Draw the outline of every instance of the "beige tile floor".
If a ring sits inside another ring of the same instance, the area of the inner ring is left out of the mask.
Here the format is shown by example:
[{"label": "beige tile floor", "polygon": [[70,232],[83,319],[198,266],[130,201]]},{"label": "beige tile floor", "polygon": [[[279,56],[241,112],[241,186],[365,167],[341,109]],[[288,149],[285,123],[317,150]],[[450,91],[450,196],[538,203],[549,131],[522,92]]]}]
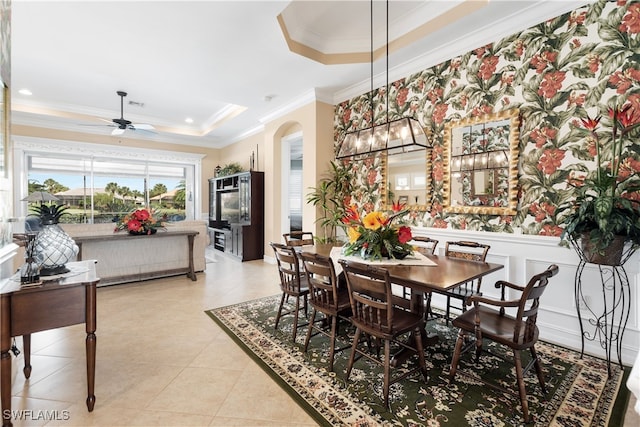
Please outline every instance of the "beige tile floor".
[{"label": "beige tile floor", "polygon": [[[61,425],[76,426],[312,426],[317,424],[277,385],[205,314],[203,310],[279,293],[276,266],[260,261],[240,263],[218,255],[216,263],[208,263],[206,272],[198,274],[197,283],[182,277],[155,280],[141,283],[98,288],[98,308],[96,394],[95,410],[90,414],[86,408],[85,333],[82,325],[34,334],[32,338],[32,376],[27,382],[22,375],[23,356],[13,359],[12,409],[27,419],[14,421],[15,426]],[[637,414],[635,419],[628,419],[624,426],[639,426]]]}]

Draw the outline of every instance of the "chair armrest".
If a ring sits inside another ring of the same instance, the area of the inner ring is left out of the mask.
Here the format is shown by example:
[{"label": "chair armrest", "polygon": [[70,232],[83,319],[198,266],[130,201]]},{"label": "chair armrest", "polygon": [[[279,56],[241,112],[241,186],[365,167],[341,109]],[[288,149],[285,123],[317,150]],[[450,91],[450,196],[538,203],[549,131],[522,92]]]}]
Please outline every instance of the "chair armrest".
[{"label": "chair armrest", "polygon": [[524,291],[525,287],[514,284],[506,281],[500,280],[495,283],[495,288],[506,287],[521,291]]},{"label": "chair armrest", "polygon": [[472,295],[465,300],[465,305],[472,305],[476,306],[481,303],[498,307],[518,307],[520,303],[520,300],[498,300],[478,295]]}]

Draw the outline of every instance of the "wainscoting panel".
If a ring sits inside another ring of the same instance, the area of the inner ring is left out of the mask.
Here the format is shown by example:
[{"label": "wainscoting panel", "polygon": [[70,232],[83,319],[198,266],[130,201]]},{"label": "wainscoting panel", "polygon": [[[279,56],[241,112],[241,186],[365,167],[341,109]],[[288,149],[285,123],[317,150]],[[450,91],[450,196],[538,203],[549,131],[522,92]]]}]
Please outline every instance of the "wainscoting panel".
[{"label": "wainscoting panel", "polygon": [[[492,245],[486,261],[503,264],[505,268],[483,279],[482,290],[485,296],[499,297],[499,291],[492,286],[498,280],[506,280],[523,285],[535,274],[545,270],[551,264],[558,264],[559,272],[551,281],[542,298],[538,321],[541,339],[577,350],[581,349],[582,342],[574,295],[575,275],[580,260],[573,249],[560,246],[558,237],[547,237],[516,234],[481,232],[420,227],[414,227],[413,231],[414,235],[431,237],[439,240],[442,252],[446,241],[471,240]],[[622,343],[622,360],[625,365],[632,366],[640,347],[640,316],[639,312],[640,300],[638,289],[640,285],[640,254],[636,253],[624,266],[629,278],[631,297],[631,307],[627,324]],[[583,290],[594,312],[599,313],[602,309],[604,296],[597,265],[587,264],[582,276]],[[597,339],[593,341],[585,340],[584,347],[585,353],[605,357],[604,350]],[[434,296],[432,301],[433,307],[444,308],[445,299]],[[590,313],[580,304],[584,324],[587,324]],[[611,360],[618,360],[615,351]],[[509,297],[517,297],[517,293],[512,293]],[[607,292],[607,298],[613,297]]]}]

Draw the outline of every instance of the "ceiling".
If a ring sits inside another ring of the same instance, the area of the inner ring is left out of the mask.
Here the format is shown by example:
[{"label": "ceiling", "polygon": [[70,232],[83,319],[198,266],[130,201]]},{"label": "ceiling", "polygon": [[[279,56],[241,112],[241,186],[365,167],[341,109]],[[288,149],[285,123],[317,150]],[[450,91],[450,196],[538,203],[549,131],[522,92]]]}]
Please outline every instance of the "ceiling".
[{"label": "ceiling", "polygon": [[[114,140],[131,137],[214,148],[225,146],[260,131],[265,122],[315,100],[335,104],[370,90],[371,81],[370,1],[52,1],[12,0],[12,123],[107,135],[112,133],[111,119],[120,118],[120,99],[116,92],[125,90],[124,118],[133,122],[154,125],[155,133],[128,130]],[[388,66],[390,82],[590,2],[570,0],[458,0],[394,1],[389,1],[389,61],[386,65],[385,1],[375,1],[373,17],[374,86],[384,85]],[[26,88],[33,92],[29,97],[18,92]]]}]

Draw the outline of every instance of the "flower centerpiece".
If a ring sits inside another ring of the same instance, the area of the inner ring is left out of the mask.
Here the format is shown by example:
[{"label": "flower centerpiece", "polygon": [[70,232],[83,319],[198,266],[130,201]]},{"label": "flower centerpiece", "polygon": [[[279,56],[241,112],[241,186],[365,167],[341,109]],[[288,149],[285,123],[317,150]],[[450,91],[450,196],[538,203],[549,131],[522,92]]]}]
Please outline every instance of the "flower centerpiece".
[{"label": "flower centerpiece", "polygon": [[146,209],[138,209],[124,216],[117,224],[113,232],[115,232],[127,230],[130,234],[143,235],[148,235],[155,234],[159,228],[163,228],[163,223],[155,219],[150,211]]},{"label": "flower centerpiece", "polygon": [[378,260],[385,258],[403,259],[408,255],[413,253],[413,246],[407,243],[412,240],[411,229],[407,226],[394,224],[394,220],[403,216],[408,210],[401,210],[401,205],[394,203],[394,211],[389,216],[386,212],[376,211],[369,212],[361,218],[354,206],[349,206],[346,210],[346,215],[343,219],[343,223],[346,224],[349,241],[344,247],[344,255],[358,255],[365,259]]},{"label": "flower centerpiece", "polygon": [[623,149],[634,142],[627,135],[640,124],[640,111],[636,111],[629,103],[621,108],[610,108],[608,112],[612,123],[610,132],[598,132],[601,122],[601,117],[582,119],[582,130],[587,132],[587,142],[595,146],[596,170],[587,175],[572,177],[573,184],[577,189],[577,194],[569,214],[564,221],[565,227],[561,237],[562,242],[569,240],[586,261],[601,264],[620,265],[624,244],[631,241],[634,251],[640,244],[640,202],[639,198],[640,180],[629,164],[637,161],[627,153],[623,158]]}]

